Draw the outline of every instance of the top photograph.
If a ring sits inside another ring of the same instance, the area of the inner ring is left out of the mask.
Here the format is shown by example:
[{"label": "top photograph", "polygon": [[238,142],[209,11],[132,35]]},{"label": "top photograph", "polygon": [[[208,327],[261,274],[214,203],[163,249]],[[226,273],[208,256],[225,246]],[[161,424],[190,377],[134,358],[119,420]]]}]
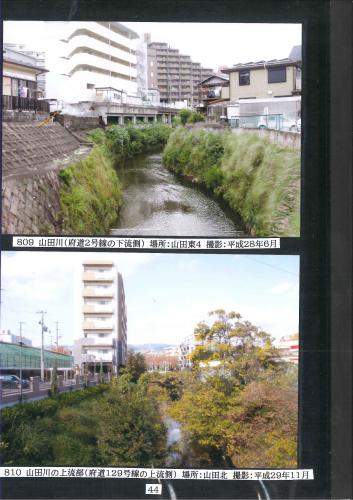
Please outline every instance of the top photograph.
[{"label": "top photograph", "polygon": [[302,25],[273,23],[188,23],[61,21],[4,21],[3,27],[2,154],[2,233],[17,235],[83,235],[156,237],[300,237],[302,45]]}]

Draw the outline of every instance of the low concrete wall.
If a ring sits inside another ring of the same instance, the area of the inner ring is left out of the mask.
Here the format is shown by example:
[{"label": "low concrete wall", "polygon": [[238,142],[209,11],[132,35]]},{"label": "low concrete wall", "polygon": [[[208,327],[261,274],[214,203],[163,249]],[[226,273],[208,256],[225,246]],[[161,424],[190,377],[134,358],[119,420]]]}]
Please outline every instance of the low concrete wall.
[{"label": "low concrete wall", "polygon": [[200,129],[211,132],[217,132],[230,131],[236,135],[244,133],[251,133],[267,139],[272,143],[297,149],[301,149],[301,134],[296,132],[283,131],[268,129],[244,128],[230,128],[227,124],[217,123],[214,124],[205,122],[198,122],[194,124],[186,124],[186,128],[193,129]]},{"label": "low concrete wall", "polygon": [[59,114],[56,119],[60,124],[67,128],[71,130],[87,130],[97,128],[103,126],[104,124],[98,116],[94,116],[90,117],[88,116],[84,117],[65,114]]},{"label": "low concrete wall", "polygon": [[251,133],[267,139],[272,143],[283,146],[290,147],[296,149],[301,149],[301,134],[294,132],[281,131],[268,129],[256,129],[236,128],[232,128],[231,130],[233,134]]}]

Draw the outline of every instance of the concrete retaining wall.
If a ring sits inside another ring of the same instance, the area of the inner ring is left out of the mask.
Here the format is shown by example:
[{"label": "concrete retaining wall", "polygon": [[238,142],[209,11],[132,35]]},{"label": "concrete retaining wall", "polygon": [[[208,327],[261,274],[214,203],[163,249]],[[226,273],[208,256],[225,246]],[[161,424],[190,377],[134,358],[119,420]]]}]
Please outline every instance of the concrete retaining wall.
[{"label": "concrete retaining wall", "polygon": [[255,134],[261,137],[268,139],[270,142],[278,145],[290,147],[296,149],[301,149],[301,134],[294,132],[290,132],[282,131],[267,129],[254,129],[236,128],[232,128],[231,130],[233,134],[251,133]]},{"label": "concrete retaining wall", "polygon": [[20,178],[16,177],[7,179],[3,181],[2,195],[2,231],[6,234],[55,234],[61,231],[59,188],[59,179],[56,171],[50,171],[42,174]]},{"label": "concrete retaining wall", "polygon": [[37,122],[21,123],[3,123],[2,204],[2,232],[6,234],[60,234],[62,224],[60,210],[59,187],[58,171],[69,164],[77,162],[88,154],[91,148],[80,144],[79,140],[58,123],[49,123],[39,127]]},{"label": "concrete retaining wall", "polygon": [[95,116],[89,117],[90,116],[83,117],[70,115],[66,114],[63,115],[59,114],[56,119],[60,124],[72,130],[87,130],[97,128],[104,125],[99,116]]},{"label": "concrete retaining wall", "polygon": [[194,124],[186,124],[186,127],[190,129],[200,129],[211,132],[222,132],[226,130],[230,131],[235,134],[251,133],[267,139],[272,143],[297,149],[301,149],[301,134],[296,132],[283,131],[267,129],[245,128],[233,128],[221,123],[213,124],[205,122],[198,122]]}]

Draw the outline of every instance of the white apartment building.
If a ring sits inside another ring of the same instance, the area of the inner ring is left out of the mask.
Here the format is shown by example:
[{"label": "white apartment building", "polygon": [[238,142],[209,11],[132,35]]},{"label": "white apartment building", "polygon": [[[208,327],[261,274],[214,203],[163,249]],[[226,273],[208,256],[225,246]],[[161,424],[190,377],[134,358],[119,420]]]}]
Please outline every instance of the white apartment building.
[{"label": "white apartment building", "polygon": [[183,370],[191,369],[192,365],[192,364],[189,357],[191,353],[195,350],[196,343],[194,334],[192,334],[183,339],[179,347],[179,359],[180,369]]},{"label": "white apartment building", "polygon": [[288,363],[292,363],[297,365],[299,361],[299,334],[292,334],[294,335],[285,336],[280,338],[276,346],[279,350],[282,359]]},{"label": "white apartment building", "polygon": [[124,287],[122,275],[118,272],[114,263],[105,261],[84,261],[81,279],[81,327],[78,336],[75,340],[73,352],[76,364],[82,369],[87,369],[91,371],[100,371],[102,365],[104,372],[118,373],[120,367],[125,366],[127,354],[127,320]]},{"label": "white apartment building", "polygon": [[69,103],[75,103],[96,100],[96,89],[115,89],[117,97],[137,94],[137,58],[136,51],[139,37],[135,32],[118,22],[81,22],[71,21],[60,23],[52,23],[57,35],[56,45],[47,51],[47,65],[50,72],[47,76],[47,86],[46,99],[57,99]]}]

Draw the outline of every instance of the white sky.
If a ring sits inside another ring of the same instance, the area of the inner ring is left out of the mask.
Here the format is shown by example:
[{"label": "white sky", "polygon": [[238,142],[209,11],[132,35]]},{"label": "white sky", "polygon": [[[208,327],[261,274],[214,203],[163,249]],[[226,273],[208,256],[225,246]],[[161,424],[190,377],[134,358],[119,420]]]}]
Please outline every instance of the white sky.
[{"label": "white sky", "polygon": [[[298,332],[299,296],[299,256],[245,255],[225,255],[134,253],[22,252],[3,252],[1,275],[1,329],[9,329],[16,334],[19,328],[18,321],[24,321],[23,335],[32,339],[34,345],[39,345],[40,339],[39,315],[35,313],[41,310],[48,311],[44,321],[50,330],[55,331],[55,322],[59,321],[63,344],[72,346],[77,318],[75,311],[81,311],[81,273],[83,260],[113,260],[124,278],[128,323],[128,344],[159,343],[179,344],[180,340],[192,333],[198,322],[207,318],[208,311],[221,308],[238,312],[245,318],[277,338]],[[44,341],[49,344],[49,334]]]},{"label": "white sky", "polygon": [[[281,59],[288,57],[291,49],[294,45],[301,45],[302,35],[301,24],[260,23],[156,23],[126,22],[121,21],[139,34],[147,32],[151,33],[152,41],[168,43],[172,47],[180,50],[180,52],[191,56],[194,61],[216,70],[221,66],[231,66],[239,62],[245,62],[261,60]],[[57,22],[25,21],[5,21],[4,26],[4,42],[23,43],[27,45],[29,49],[50,51],[57,33],[63,23]]]}]

